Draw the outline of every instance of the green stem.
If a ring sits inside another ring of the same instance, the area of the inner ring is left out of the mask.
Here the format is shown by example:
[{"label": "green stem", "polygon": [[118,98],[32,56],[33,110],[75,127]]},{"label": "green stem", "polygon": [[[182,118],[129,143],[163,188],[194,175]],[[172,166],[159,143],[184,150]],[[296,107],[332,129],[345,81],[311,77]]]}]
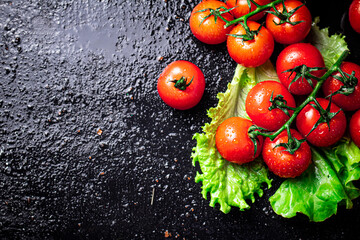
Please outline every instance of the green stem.
[{"label": "green stem", "polygon": [[[328,77],[336,71],[339,71],[341,64],[346,57],[348,56],[349,52],[350,51],[345,50],[338,59],[322,77],[318,78],[316,78],[318,81],[315,87],[312,92],[302,104],[296,108],[293,114],[285,124],[275,132],[273,133],[266,133],[258,131],[254,132],[255,135],[261,135],[265,137],[269,137],[272,141],[282,132],[286,129],[290,129],[290,127],[293,122],[302,109],[308,104],[316,99],[316,96],[319,90],[321,89],[322,85]],[[316,77],[310,74],[309,74],[309,77],[313,78]]]},{"label": "green stem", "polygon": [[[244,22],[246,23],[248,19],[249,18],[254,15],[261,12],[266,9],[271,8],[272,8],[276,5],[282,2],[284,0],[276,0],[268,4],[259,6],[253,11],[239,18],[235,19],[231,21],[225,21],[227,22],[225,26],[225,28],[226,28],[232,25],[243,21]],[[245,24],[246,26],[248,25],[246,24]]]}]

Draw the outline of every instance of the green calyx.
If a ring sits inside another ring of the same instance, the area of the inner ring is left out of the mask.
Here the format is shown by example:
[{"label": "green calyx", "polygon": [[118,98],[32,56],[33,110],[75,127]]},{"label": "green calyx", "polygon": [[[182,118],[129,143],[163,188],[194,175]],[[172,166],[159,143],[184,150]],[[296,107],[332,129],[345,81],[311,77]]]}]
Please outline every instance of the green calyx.
[{"label": "green calyx", "polygon": [[328,125],[329,131],[330,129],[330,123],[331,119],[337,115],[341,110],[340,108],[339,111],[335,112],[330,112],[331,104],[331,97],[328,105],[325,110],[319,103],[316,99],[314,99],[314,103],[310,103],[310,105],[318,111],[320,115],[320,117],[306,136],[306,137],[313,131],[322,123],[326,123]]},{"label": "green calyx", "polygon": [[313,85],[312,78],[315,76],[311,75],[311,72],[326,69],[322,67],[309,67],[303,64],[287,70],[282,73],[290,72],[290,75],[287,77],[289,78],[295,74],[294,78],[293,79],[290,83],[288,89],[290,90],[291,85],[299,79],[301,78],[302,81],[304,81],[304,79],[309,83],[312,88],[314,87]]},{"label": "green calyx", "polygon": [[187,83],[187,77],[186,79],[183,75],[179,80],[176,79],[169,81],[175,83],[174,86],[176,88],[180,90],[186,90],[186,89],[192,82],[194,78],[193,76],[191,80],[189,80],[191,81]]},{"label": "green calyx", "polygon": [[236,38],[240,38],[244,41],[247,41],[254,40],[255,36],[259,34],[260,31],[264,24],[264,23],[261,24],[257,30],[250,30],[246,22],[241,22],[240,24],[242,25],[246,32],[245,34],[228,34],[228,36],[231,36]]},{"label": "green calyx", "polygon": [[199,26],[207,19],[212,16],[214,16],[214,20],[216,24],[218,19],[219,18],[226,23],[230,22],[221,15],[227,13],[234,9],[236,7],[229,9],[226,8],[222,6],[216,9],[208,8],[201,10],[200,10],[195,13],[198,13],[208,11],[210,12],[207,16],[203,18],[199,25]]},{"label": "green calyx", "polygon": [[290,117],[289,109],[290,110],[296,110],[296,108],[293,108],[287,105],[287,102],[281,94],[279,94],[274,98],[273,96],[274,92],[272,92],[270,99],[271,106],[268,108],[269,110],[270,111],[277,108],[283,111],[286,115]]},{"label": "green calyx", "polygon": [[358,79],[355,77],[355,73],[353,70],[352,74],[348,74],[339,69],[339,72],[341,76],[335,75],[331,76],[334,78],[342,82],[344,85],[341,86],[340,89],[336,91],[327,97],[332,97],[333,95],[340,94],[348,96],[349,95],[353,93],[358,83]]},{"label": "green calyx", "polygon": [[305,5],[305,3],[297,7],[290,11],[288,11],[285,5],[285,1],[282,1],[283,9],[283,11],[281,12],[277,10],[275,6],[273,6],[273,10],[275,11],[266,11],[266,12],[275,16],[280,19],[280,22],[278,23],[274,21],[275,26],[276,25],[280,25],[286,23],[288,23],[294,26],[304,21],[296,21],[294,22],[290,20],[291,16],[299,9]]},{"label": "green calyx", "polygon": [[286,143],[281,143],[277,144],[274,148],[280,147],[284,147],[285,149],[282,151],[286,151],[290,153],[290,154],[294,154],[300,147],[302,143],[306,141],[306,139],[300,139],[300,140],[296,138],[291,135],[290,128],[287,128],[288,138],[288,142]]}]

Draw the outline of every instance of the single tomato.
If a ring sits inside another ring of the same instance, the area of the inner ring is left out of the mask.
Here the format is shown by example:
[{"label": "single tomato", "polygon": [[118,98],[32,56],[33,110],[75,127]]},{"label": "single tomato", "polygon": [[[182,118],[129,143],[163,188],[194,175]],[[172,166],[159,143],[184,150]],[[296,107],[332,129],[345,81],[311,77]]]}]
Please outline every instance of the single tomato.
[{"label": "single tomato", "polygon": [[357,110],[352,116],[350,120],[349,129],[350,127],[350,134],[351,138],[358,147],[360,148],[360,110]]},{"label": "single tomato", "polygon": [[280,14],[280,17],[273,9],[268,14],[266,18],[266,26],[273,36],[276,42],[283,44],[291,44],[299,42],[303,40],[307,35],[310,31],[312,22],[311,14],[307,7],[301,1],[293,0],[288,0],[283,3],[277,4],[275,7]]},{"label": "single tomato", "polygon": [[350,3],[349,12],[349,20],[350,24],[354,30],[358,33],[360,33],[360,0],[353,0],[351,4]]},{"label": "single tomato", "polygon": [[346,95],[339,93],[332,96],[332,101],[341,108],[345,111],[352,111],[360,109],[360,66],[354,63],[348,62],[342,62],[340,69],[343,71],[344,75],[338,72],[328,78],[324,83],[322,87],[325,96],[329,97],[332,94],[342,89],[347,92],[352,88],[353,92]]},{"label": "single tomato", "polygon": [[[285,146],[280,146],[280,144],[288,144],[289,140],[288,135],[286,130],[283,130],[272,142],[269,138],[265,138],[263,147],[262,156],[264,160],[270,171],[279,176],[283,178],[293,178],[299,176],[307,169],[311,162],[311,150],[309,146],[306,141],[302,142],[299,148],[292,154],[286,150]],[[302,140],[303,138],[300,133],[293,129],[290,130],[292,137],[298,140]]]},{"label": "single tomato", "polygon": [[[322,147],[326,147],[330,146],[334,144],[341,139],[345,132],[347,123],[346,118],[344,113],[339,107],[325,99],[321,98],[316,99],[321,107],[319,112],[318,108],[313,107],[317,105],[313,102],[311,102],[302,109],[296,119],[296,125],[299,132],[304,136],[305,136],[306,140],[315,146]],[[318,122],[320,118],[325,121]]]},{"label": "single tomato", "polygon": [[232,30],[233,26],[226,28],[225,27],[226,22],[222,18],[227,19],[225,20],[229,21],[233,20],[233,16],[226,10],[228,10],[226,4],[220,1],[210,0],[212,1],[203,1],[198,4],[192,11],[190,17],[189,24],[190,22],[190,28],[194,36],[199,40],[207,44],[219,44],[225,42],[227,38],[227,34]]},{"label": "single tomato", "polygon": [[297,95],[303,95],[310,94],[315,86],[317,82],[315,79],[303,77],[302,70],[308,70],[310,74],[320,78],[325,72],[325,66],[323,58],[319,50],[314,46],[308,43],[297,43],[289,46],[282,50],[277,58],[276,67],[277,74],[281,82],[292,94]]},{"label": "single tomato", "polygon": [[350,121],[349,127],[351,138],[358,147],[360,148],[360,110],[359,110],[353,114]]},{"label": "single tomato", "polygon": [[263,136],[258,136],[256,141],[257,143],[257,150],[255,155],[255,147],[254,143],[251,139],[248,134],[249,128],[254,124],[249,120],[244,118],[238,117],[231,117],[222,122],[217,129],[215,137],[215,141],[217,149],[221,156],[225,159],[231,162],[239,164],[243,164],[254,160],[261,152],[263,140]]},{"label": "single tomato", "polygon": [[[292,108],[296,107],[294,98],[290,93],[281,83],[274,81],[264,81],[255,85],[249,92],[246,99],[245,105],[247,113],[255,125],[264,128],[268,130],[273,131],[277,130],[285,124],[292,114],[293,110],[282,109],[278,108],[270,109],[275,106],[277,102],[281,102]],[[273,99],[273,103],[269,101]]]},{"label": "single tomato", "polygon": [[247,24],[249,28],[250,33],[253,39],[247,40],[246,37],[247,32],[243,26],[239,24],[233,28],[228,37],[227,42],[227,47],[229,54],[235,62],[242,65],[246,67],[256,67],[261,65],[267,61],[273,53],[274,47],[274,41],[272,36],[269,31],[258,23],[252,21],[248,21]]},{"label": "single tomato", "polygon": [[[227,0],[226,3],[229,9],[234,8],[231,12],[234,16],[235,18],[239,18],[253,11],[257,8],[255,4],[251,2],[251,8],[249,8],[248,1],[246,0]],[[249,18],[249,20],[256,21],[262,18],[265,14],[265,12],[263,11],[259,13],[258,13],[253,16]],[[260,5],[265,5],[271,2],[271,0],[255,0],[256,3]]]},{"label": "single tomato", "polygon": [[201,99],[204,92],[205,86],[205,81],[204,76],[202,72],[197,66],[190,62],[181,60],[170,63],[160,75],[157,84],[157,89],[160,96],[163,101],[168,105],[176,109],[182,110],[186,110],[191,108],[198,104]]}]

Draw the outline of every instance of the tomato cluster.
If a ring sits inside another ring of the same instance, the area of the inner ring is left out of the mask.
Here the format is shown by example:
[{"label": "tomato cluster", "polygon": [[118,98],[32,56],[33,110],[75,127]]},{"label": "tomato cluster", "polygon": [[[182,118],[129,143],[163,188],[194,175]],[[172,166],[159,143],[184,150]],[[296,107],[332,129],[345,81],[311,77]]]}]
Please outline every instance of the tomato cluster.
[{"label": "tomato cluster", "polygon": [[[276,71],[280,81],[264,81],[257,84],[249,91],[245,103],[245,110],[250,119],[235,117],[228,118],[218,126],[215,136],[215,144],[218,151],[224,159],[237,164],[246,164],[261,155],[270,170],[280,177],[290,178],[299,176],[307,169],[311,162],[311,146],[320,147],[329,147],[337,143],[344,135],[347,129],[346,114],[353,115],[349,124],[349,133],[355,144],[360,145],[360,66],[347,61],[337,65],[335,70],[326,69],[323,57],[318,49],[311,44],[302,42],[310,31],[312,21],[310,13],[305,4],[297,0],[233,0],[223,2],[215,0],[203,0],[192,10],[190,18],[190,28],[195,37],[206,44],[219,44],[226,41],[229,54],[237,63],[247,67],[256,67],[265,63],[272,55],[275,42],[286,45],[276,60]],[[205,86],[204,76],[198,67],[188,61],[176,61],[166,67],[158,80],[158,92],[163,101],[173,108],[184,110],[194,107],[201,99]],[[350,23],[356,12],[360,12],[360,4],[353,4],[350,10]],[[305,102],[297,104],[298,95],[307,96]],[[264,24],[255,22],[266,17]],[[315,97],[320,88],[323,96]]]},{"label": "tomato cluster", "polygon": [[[229,54],[234,61],[246,67],[256,67],[261,65],[269,59],[273,52],[274,48],[274,41],[283,44],[291,44],[302,41],[310,31],[312,20],[310,12],[306,6],[301,2],[297,0],[288,0],[281,3],[275,4],[266,17],[265,26],[256,22],[264,17],[267,12],[256,9],[273,1],[267,0],[257,0],[253,1],[243,0],[227,0],[225,3],[217,0],[201,1],[193,10],[189,21],[191,30],[196,38],[205,43],[210,44],[218,44],[226,41]],[[233,20],[246,17],[244,21],[234,27]],[[248,18],[247,13],[258,11]]]}]

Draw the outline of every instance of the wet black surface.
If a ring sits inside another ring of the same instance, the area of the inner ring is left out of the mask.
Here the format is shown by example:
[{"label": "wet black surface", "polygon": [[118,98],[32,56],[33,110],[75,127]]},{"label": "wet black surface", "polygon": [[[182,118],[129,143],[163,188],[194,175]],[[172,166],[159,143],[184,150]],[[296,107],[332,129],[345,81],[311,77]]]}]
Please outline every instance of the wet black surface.
[{"label": "wet black surface", "polygon": [[[0,1],[0,188],[0,238],[11,239],[158,239],[167,237],[175,239],[347,239],[359,236],[360,202],[356,199],[352,210],[339,209],[338,214],[323,223],[311,223],[303,216],[285,220],[273,213],[267,199],[276,189],[279,183],[276,179],[273,187],[247,211],[240,213],[236,208],[226,215],[208,205],[208,201],[201,197],[199,184],[194,183],[195,172],[190,159],[191,150],[195,143],[191,136],[207,121],[206,110],[217,104],[216,93],[226,89],[226,85],[231,79],[236,65],[227,54],[225,45],[207,46],[194,39],[187,24],[191,10],[198,1],[160,1],[96,1]],[[188,111],[176,111],[162,103],[156,91],[156,81],[159,74],[168,63],[180,59],[188,60],[198,65],[204,72],[207,84],[203,99],[197,107]],[[360,62],[359,36],[351,30],[345,14],[350,1],[328,2],[325,11],[309,0],[308,5],[314,16],[321,16],[321,26],[330,26],[330,32],[342,32],[346,34],[352,54],[349,59]]]}]

